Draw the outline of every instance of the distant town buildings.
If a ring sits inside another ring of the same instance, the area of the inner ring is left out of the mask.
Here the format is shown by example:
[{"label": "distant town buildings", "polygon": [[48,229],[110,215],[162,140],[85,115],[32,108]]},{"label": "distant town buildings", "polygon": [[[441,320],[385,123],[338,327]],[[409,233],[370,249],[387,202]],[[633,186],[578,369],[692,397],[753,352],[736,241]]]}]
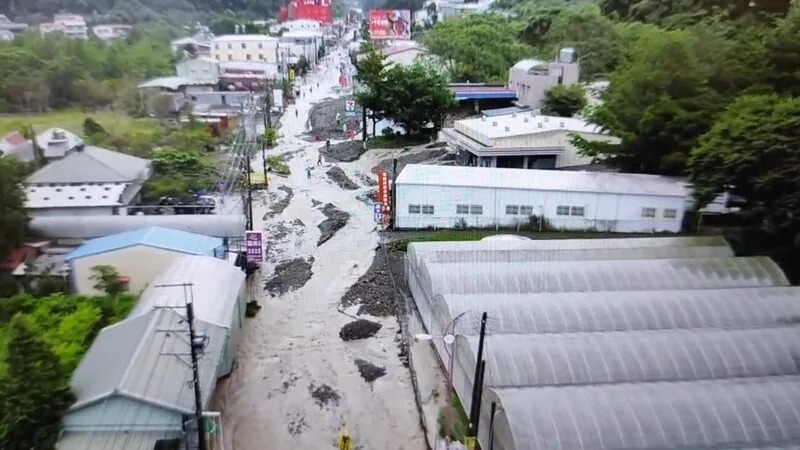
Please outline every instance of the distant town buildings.
[{"label": "distant town buildings", "polygon": [[0,40],[13,40],[16,35],[22,32],[28,28],[28,24],[24,23],[17,23],[12,21],[5,14],[0,14]]},{"label": "distant town buildings", "polygon": [[557,61],[548,62],[534,59],[528,59],[517,62],[509,71],[509,87],[517,91],[519,103],[534,108],[540,107],[546,91],[557,85],[568,85],[578,83],[580,72],[577,54],[573,48],[565,48],[560,50]]},{"label": "distant town buildings", "polygon": [[88,39],[88,29],[85,20],[82,16],[75,14],[56,14],[54,17],[52,22],[43,23],[38,26],[41,34],[48,34],[56,32],[61,33],[67,37],[79,39]]},{"label": "distant town buildings", "polygon": [[217,61],[258,61],[272,63],[278,63],[279,58],[278,53],[279,39],[277,38],[264,35],[252,34],[242,34],[238,35],[228,35],[218,36],[212,39],[211,44],[211,58]]}]

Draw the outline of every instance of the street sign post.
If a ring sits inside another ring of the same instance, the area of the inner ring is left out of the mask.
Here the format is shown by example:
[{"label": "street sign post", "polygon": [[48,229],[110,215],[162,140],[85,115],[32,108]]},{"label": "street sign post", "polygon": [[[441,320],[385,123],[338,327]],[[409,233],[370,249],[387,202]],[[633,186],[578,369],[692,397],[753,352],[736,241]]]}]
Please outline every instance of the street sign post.
[{"label": "street sign post", "polygon": [[379,203],[374,203],[373,205],[374,221],[376,223],[380,223],[382,222],[383,210],[383,205]]},{"label": "street sign post", "polygon": [[345,116],[349,117],[353,117],[357,115],[356,108],[356,104],[355,100],[346,100],[345,103]]},{"label": "street sign post", "polygon": [[263,262],[263,248],[262,231],[246,231],[245,239],[245,243],[247,262],[252,263],[258,263]]}]

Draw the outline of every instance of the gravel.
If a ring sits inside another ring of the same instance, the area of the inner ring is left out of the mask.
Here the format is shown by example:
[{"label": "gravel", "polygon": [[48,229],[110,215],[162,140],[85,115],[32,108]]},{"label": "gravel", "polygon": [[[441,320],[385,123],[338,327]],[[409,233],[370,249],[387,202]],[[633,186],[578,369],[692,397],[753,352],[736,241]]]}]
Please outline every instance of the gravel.
[{"label": "gravel", "polygon": [[355,359],[355,363],[361,375],[364,380],[370,383],[379,378],[385,375],[387,372],[385,368],[373,364],[365,360],[361,359]]},{"label": "gravel", "polygon": [[358,319],[345,325],[340,330],[339,335],[342,340],[347,341],[365,339],[373,336],[381,329],[382,324],[364,319]]},{"label": "gravel", "polygon": [[337,166],[334,166],[326,172],[329,178],[340,187],[347,190],[354,190],[359,189],[360,186],[351,180],[346,174],[343,169]]},{"label": "gravel", "polygon": [[[450,152],[446,149],[439,148],[406,153],[396,157],[397,161],[397,173],[399,174],[407,164],[429,163],[443,157]],[[392,167],[392,159],[390,158],[381,161],[379,164],[372,168],[372,172],[376,173],[380,170],[384,170],[391,173]]]},{"label": "gravel", "polygon": [[354,117],[345,117],[345,101],[353,97],[342,97],[342,98],[326,100],[318,103],[312,107],[309,116],[309,123],[313,134],[323,141],[327,139],[342,139],[347,138],[346,134],[342,132],[342,125],[336,125],[336,113],[339,112],[342,123],[348,123],[348,129],[360,129],[361,115],[359,110]]},{"label": "gravel", "polygon": [[320,407],[330,404],[337,405],[341,397],[333,388],[326,384],[318,386],[311,384],[309,386],[309,391],[312,397]]},{"label": "gravel", "polygon": [[298,289],[305,285],[312,275],[312,267],[314,260],[313,256],[307,259],[299,258],[280,263],[276,266],[274,276],[265,283],[265,290],[274,295],[281,295],[287,292]]},{"label": "gravel", "polygon": [[[378,249],[371,265],[365,274],[358,279],[345,293],[340,302],[345,308],[356,304],[360,305],[358,312],[359,315],[365,314],[377,317],[386,317],[398,314],[396,299],[397,293],[387,268],[383,251]],[[401,283],[404,278],[403,252],[388,252],[392,276],[396,283]]]},{"label": "gravel", "polygon": [[357,160],[365,151],[363,142],[359,140],[353,141],[346,141],[331,145],[330,150],[327,150],[326,146],[322,146],[319,151],[324,155],[326,161],[349,162]]},{"label": "gravel", "polygon": [[334,236],[336,232],[346,225],[350,217],[349,213],[343,211],[339,209],[334,205],[328,202],[322,209],[322,213],[328,218],[319,224],[318,224],[321,234],[317,244],[319,246],[326,242]]},{"label": "gravel", "polygon": [[269,194],[269,199],[270,205],[267,212],[263,217],[263,220],[267,220],[281,214],[289,205],[293,196],[293,190],[287,186],[279,186],[276,190],[280,192],[272,191]]}]

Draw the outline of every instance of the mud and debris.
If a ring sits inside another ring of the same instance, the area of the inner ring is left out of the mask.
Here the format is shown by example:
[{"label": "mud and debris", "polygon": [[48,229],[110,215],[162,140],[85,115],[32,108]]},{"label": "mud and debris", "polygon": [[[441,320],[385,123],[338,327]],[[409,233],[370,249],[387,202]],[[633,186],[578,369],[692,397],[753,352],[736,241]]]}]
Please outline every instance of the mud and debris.
[{"label": "mud and debris", "polygon": [[311,199],[312,207],[318,207],[318,206],[323,204],[323,202],[313,199]]},{"label": "mud and debris", "polygon": [[357,176],[364,186],[377,186],[378,184],[377,177],[373,175],[369,175],[362,172],[357,172]]},{"label": "mud and debris", "polygon": [[357,367],[362,378],[369,383],[371,383],[378,378],[385,376],[387,372],[385,367],[378,366],[371,363],[365,360],[361,359],[355,359],[355,363]]},{"label": "mud and debris", "polygon": [[275,267],[274,276],[265,283],[265,290],[274,295],[281,295],[287,292],[298,289],[305,285],[312,276],[312,267],[314,260],[313,256],[305,259],[301,258],[293,259],[279,264]]},{"label": "mud and debris", "polygon": [[[415,151],[402,154],[396,157],[397,163],[397,173],[399,174],[407,164],[417,164],[426,163],[435,164],[443,158],[447,156],[449,152],[447,149],[437,148],[433,149]],[[391,173],[393,166],[392,157],[381,161],[376,166],[371,169],[372,173],[378,173],[379,170],[384,170]]]},{"label": "mud and debris", "polygon": [[292,419],[291,418],[287,424],[287,429],[289,433],[293,436],[298,436],[302,434],[305,430],[309,428],[308,424],[305,421],[305,415],[301,414],[295,414]]},{"label": "mud and debris", "polygon": [[280,186],[274,191],[270,191],[269,196],[269,207],[263,217],[265,221],[274,217],[282,213],[289,205],[294,194],[292,189],[287,186]]},{"label": "mud and debris", "polygon": [[[314,105],[311,109],[309,115],[309,124],[311,129],[312,135],[322,141],[329,139],[344,139],[348,137],[347,133],[343,132],[343,126],[346,122],[348,129],[360,129],[361,113],[357,110],[356,115],[349,117],[345,117],[345,106],[346,100],[351,100],[353,97],[342,97],[335,99],[326,99]],[[339,121],[337,124],[337,112],[339,116]]]},{"label": "mud and debris", "polygon": [[379,323],[364,319],[358,319],[343,326],[340,330],[339,335],[342,340],[347,341],[363,339],[369,338],[375,335],[383,326]]},{"label": "mud and debris", "polygon": [[[397,298],[405,294],[399,284],[404,278],[404,271],[403,252],[386,251],[389,259],[389,267],[387,268],[385,255],[383,249],[377,249],[372,263],[366,273],[359,278],[345,293],[340,302],[345,307],[359,304],[358,315],[369,315],[377,317],[386,317],[398,314]],[[394,288],[397,283],[397,290]]]},{"label": "mud and debris", "polygon": [[336,184],[343,189],[350,190],[356,190],[360,188],[360,186],[351,180],[344,171],[344,170],[337,166],[334,166],[326,172],[326,175]]},{"label": "mud and debris", "polygon": [[322,213],[328,218],[320,223],[318,227],[321,233],[317,245],[319,246],[326,242],[334,236],[336,232],[345,226],[350,218],[350,214],[341,210],[331,203],[327,203],[322,209]]},{"label": "mud and debris", "polygon": [[321,408],[328,405],[337,405],[341,397],[333,388],[326,384],[322,384],[318,386],[311,384],[309,386],[309,391],[311,396]]},{"label": "mud and debris", "polygon": [[366,152],[363,141],[359,140],[355,140],[351,141],[346,141],[330,145],[330,149],[323,145],[318,151],[323,154],[326,161],[341,162],[351,162],[360,158],[360,156]]}]

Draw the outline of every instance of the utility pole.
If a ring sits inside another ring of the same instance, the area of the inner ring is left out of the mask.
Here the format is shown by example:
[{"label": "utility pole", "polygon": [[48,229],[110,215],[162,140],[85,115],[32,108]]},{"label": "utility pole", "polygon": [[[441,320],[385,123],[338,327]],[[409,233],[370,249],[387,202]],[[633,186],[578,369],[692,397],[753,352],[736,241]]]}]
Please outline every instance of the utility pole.
[{"label": "utility pole", "polygon": [[477,428],[475,425],[477,422],[477,417],[480,413],[478,404],[482,391],[482,376],[481,369],[483,365],[483,353],[486,329],[486,325],[488,317],[487,312],[483,312],[481,319],[481,323],[477,355],[475,372],[473,380],[473,385],[471,406],[469,418],[470,429],[468,431],[472,437],[477,435]]},{"label": "utility pole", "polygon": [[205,432],[203,428],[203,409],[201,392],[198,365],[198,359],[197,344],[194,323],[194,317],[193,300],[186,303],[188,325],[190,338],[190,346],[192,366],[195,401],[195,413],[198,436],[198,442],[199,450],[207,450],[207,446]]},{"label": "utility pole", "polygon": [[253,227],[253,218],[252,197],[251,174],[251,156],[250,145],[249,143],[246,144],[246,167],[247,175],[246,173],[247,193],[247,205],[248,209],[247,220],[247,229],[252,231]]},{"label": "utility pole", "polygon": [[265,104],[263,113],[263,117],[265,130],[264,136],[262,136],[262,143],[261,147],[262,153],[262,160],[264,183],[268,184],[267,173],[266,148],[267,143],[266,140],[267,133],[272,129],[271,113],[273,86],[273,81],[270,79],[266,79],[266,89],[264,94],[265,100]]}]

